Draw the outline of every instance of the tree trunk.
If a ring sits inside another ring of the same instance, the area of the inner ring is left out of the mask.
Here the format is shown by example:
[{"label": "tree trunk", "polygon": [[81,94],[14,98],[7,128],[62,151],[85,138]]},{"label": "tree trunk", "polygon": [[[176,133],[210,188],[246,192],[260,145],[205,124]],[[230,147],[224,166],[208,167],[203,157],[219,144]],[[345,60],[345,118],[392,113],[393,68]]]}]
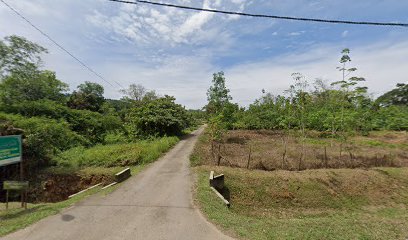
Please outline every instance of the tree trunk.
[{"label": "tree trunk", "polygon": [[220,166],[221,158],[221,152],[220,154],[221,148],[221,144],[218,145],[217,160],[217,166]]}]

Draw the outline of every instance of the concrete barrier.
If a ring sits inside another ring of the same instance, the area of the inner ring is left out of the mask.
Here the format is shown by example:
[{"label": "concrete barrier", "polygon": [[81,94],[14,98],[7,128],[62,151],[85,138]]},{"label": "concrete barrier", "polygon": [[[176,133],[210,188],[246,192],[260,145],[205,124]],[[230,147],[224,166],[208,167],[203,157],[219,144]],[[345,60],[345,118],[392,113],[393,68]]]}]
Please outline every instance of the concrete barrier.
[{"label": "concrete barrier", "polygon": [[101,188],[101,190],[107,189],[108,188],[117,184],[117,182],[114,182]]},{"label": "concrete barrier", "polygon": [[224,187],[224,174],[221,174],[217,176],[214,176],[214,171],[211,171],[210,174],[210,186],[213,187],[219,191],[221,191]]},{"label": "concrete barrier", "polygon": [[131,172],[130,168],[127,168],[122,171],[116,174],[115,173],[115,178],[116,182],[120,183],[121,182],[122,182],[127,179],[131,176]]},{"label": "concrete barrier", "polygon": [[98,183],[100,184],[97,184],[86,189],[74,194],[71,195],[67,198],[71,198],[85,192],[101,185],[103,183]]},{"label": "concrete barrier", "polygon": [[218,192],[215,188],[211,187],[210,187],[215,193],[223,202],[229,209],[230,206],[230,202],[224,198],[224,196]]},{"label": "concrete barrier", "polygon": [[209,181],[210,187],[223,202],[227,207],[230,207],[230,202],[219,192],[222,192],[224,188],[224,181],[225,177],[224,174],[221,174],[217,176],[214,176],[214,171],[212,171],[210,172]]}]

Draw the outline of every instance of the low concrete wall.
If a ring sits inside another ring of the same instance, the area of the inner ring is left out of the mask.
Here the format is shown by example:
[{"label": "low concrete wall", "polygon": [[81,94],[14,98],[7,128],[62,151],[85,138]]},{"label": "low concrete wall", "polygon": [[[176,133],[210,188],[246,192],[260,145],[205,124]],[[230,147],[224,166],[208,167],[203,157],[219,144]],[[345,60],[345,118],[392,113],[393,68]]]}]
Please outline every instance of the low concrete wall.
[{"label": "low concrete wall", "polygon": [[[227,207],[230,207],[230,202],[219,192],[223,192],[225,185],[224,186],[224,181],[225,177],[224,174],[221,174],[217,176],[214,176],[214,171],[211,171],[210,174],[209,181],[210,187],[223,202]],[[226,190],[228,190],[227,188]]]},{"label": "low concrete wall", "polygon": [[211,187],[213,187],[219,191],[221,191],[224,187],[224,174],[221,174],[217,176],[214,176],[214,171],[211,171],[210,173],[210,177],[209,182]]},{"label": "low concrete wall", "polygon": [[116,174],[115,173],[115,178],[116,182],[120,183],[121,182],[122,182],[127,179],[131,176],[131,172],[130,168],[127,168],[122,171]]}]

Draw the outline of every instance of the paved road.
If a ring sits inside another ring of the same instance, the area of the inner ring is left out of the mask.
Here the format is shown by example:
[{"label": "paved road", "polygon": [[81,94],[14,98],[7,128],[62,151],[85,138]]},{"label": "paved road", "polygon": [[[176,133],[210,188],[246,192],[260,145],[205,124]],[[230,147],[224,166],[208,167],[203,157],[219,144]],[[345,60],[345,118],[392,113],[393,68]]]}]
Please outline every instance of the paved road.
[{"label": "paved road", "polygon": [[55,216],[49,217],[27,228],[6,236],[3,240],[89,240],[124,240],[141,239],[145,240],[174,239],[181,240],[186,239],[190,240],[209,239],[230,239],[205,220],[192,203],[192,186],[193,178],[189,168],[189,156],[199,135],[203,129],[201,128],[192,134],[192,136],[182,141],[163,157],[138,175],[129,179],[115,191],[106,196],[96,195],[85,200]]}]

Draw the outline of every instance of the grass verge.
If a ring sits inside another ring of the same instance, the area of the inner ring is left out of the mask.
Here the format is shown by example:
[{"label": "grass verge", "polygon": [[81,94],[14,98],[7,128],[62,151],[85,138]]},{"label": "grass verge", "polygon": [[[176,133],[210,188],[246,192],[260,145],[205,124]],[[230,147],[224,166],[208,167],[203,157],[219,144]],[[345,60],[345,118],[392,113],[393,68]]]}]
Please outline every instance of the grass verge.
[{"label": "grass verge", "polygon": [[[380,168],[368,170],[350,169],[326,170],[313,170],[298,172],[277,171],[273,172],[258,171],[224,167],[214,167],[202,166],[195,168],[198,178],[196,198],[203,213],[213,222],[226,231],[242,239],[400,239],[405,240],[408,236],[408,172],[408,168]],[[214,170],[218,173],[224,173],[226,177],[226,185],[231,193],[231,209],[226,208],[208,186],[208,175],[210,170]]]},{"label": "grass verge", "polygon": [[[124,168],[120,166],[130,166],[133,176],[137,174],[141,171],[150,163],[158,159],[164,153],[176,144],[180,140],[176,137],[163,137],[163,138],[135,143],[119,144],[101,145],[86,149],[84,148],[74,148],[62,153],[53,160],[57,162],[57,166],[42,170],[42,174],[59,175],[78,175],[82,176],[105,175],[113,175]],[[105,193],[106,194],[114,190],[118,185],[101,191],[100,188],[96,188],[67,200],[55,203],[28,204],[28,209],[26,210],[18,207],[20,203],[12,203],[9,210],[5,211],[5,204],[0,204],[0,237],[26,227],[48,216],[57,214],[63,209],[97,192]]]},{"label": "grass verge", "polygon": [[154,161],[176,144],[180,139],[176,137],[163,137],[152,140],[145,140],[132,143],[125,143],[104,145],[100,145],[89,148],[79,147],[73,148],[61,153],[53,159],[57,165],[66,168],[79,168],[91,166],[96,167],[106,167],[129,166],[149,163]]},{"label": "grass verge", "polygon": [[[5,204],[0,204],[0,237],[10,233],[26,227],[48,216],[54,215],[59,213],[62,209],[72,205],[79,201],[84,199],[89,196],[96,193],[96,192],[100,191],[100,188],[95,188],[84,193],[62,202],[54,203],[29,204],[27,209],[20,208],[20,203],[13,202],[9,206],[9,210],[5,210]],[[103,192],[107,192],[111,189],[107,189]]]}]

